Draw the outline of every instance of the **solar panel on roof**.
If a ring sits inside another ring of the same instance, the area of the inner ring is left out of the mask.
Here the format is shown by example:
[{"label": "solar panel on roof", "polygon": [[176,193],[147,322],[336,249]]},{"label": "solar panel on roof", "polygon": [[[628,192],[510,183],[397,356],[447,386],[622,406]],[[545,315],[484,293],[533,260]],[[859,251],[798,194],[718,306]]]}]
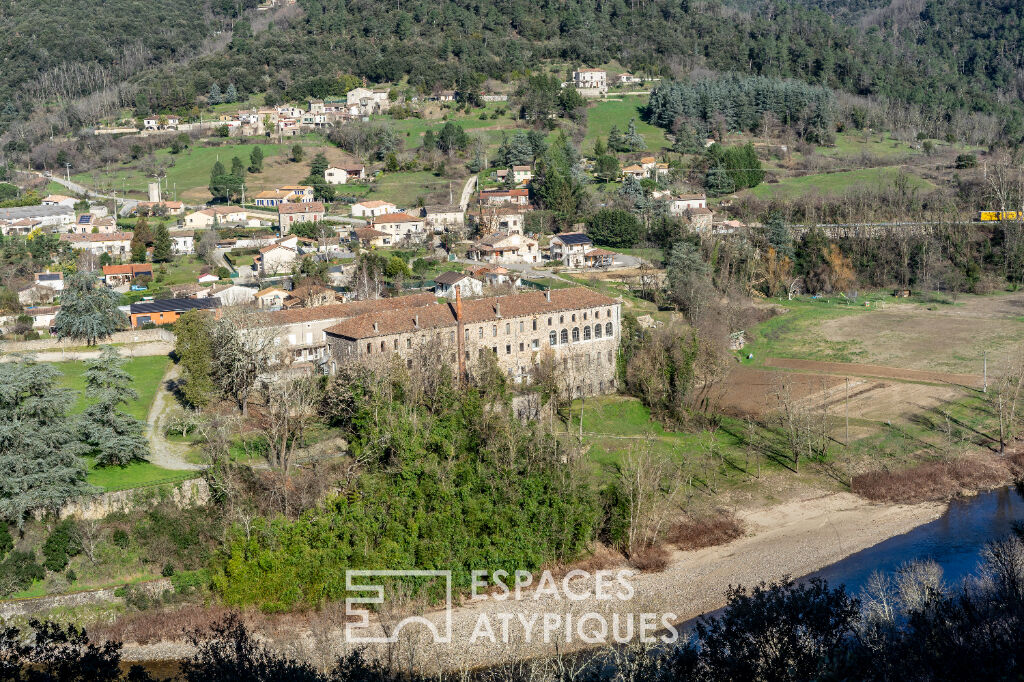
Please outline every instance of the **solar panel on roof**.
[{"label": "solar panel on roof", "polygon": [[87,214],[83,214],[79,219],[78,223],[81,224],[88,224],[91,220],[91,215]]},{"label": "solar panel on roof", "polygon": [[582,244],[591,242],[590,238],[583,234],[561,234],[563,235],[558,235],[560,240],[565,244]]}]

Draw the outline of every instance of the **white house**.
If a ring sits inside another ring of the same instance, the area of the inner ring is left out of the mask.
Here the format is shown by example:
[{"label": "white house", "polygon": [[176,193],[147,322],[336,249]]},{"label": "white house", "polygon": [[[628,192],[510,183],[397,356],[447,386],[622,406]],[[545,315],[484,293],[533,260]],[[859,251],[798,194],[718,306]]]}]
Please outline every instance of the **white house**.
[{"label": "white house", "polygon": [[208,228],[219,225],[245,224],[248,217],[247,211],[243,208],[230,206],[214,206],[191,213],[185,216],[184,223],[186,228],[194,229],[199,228]]},{"label": "white house", "polygon": [[177,254],[190,254],[194,252],[194,230],[168,230],[172,241],[172,253]]},{"label": "white house", "polygon": [[446,271],[435,277],[435,295],[447,298],[454,298],[456,294],[456,290],[460,290],[463,297],[475,295],[480,296],[483,292],[483,282],[466,274],[453,271]]},{"label": "white house", "polygon": [[48,195],[42,200],[41,205],[46,206],[64,206],[73,209],[78,200],[73,197],[70,197],[65,195],[53,194]]},{"label": "white house", "polygon": [[364,165],[359,164],[354,164],[347,166],[331,166],[326,169],[325,174],[325,179],[328,184],[345,184],[351,179],[363,179],[366,177]]},{"label": "white house", "polygon": [[389,213],[377,216],[372,222],[373,229],[390,235],[394,241],[405,239],[420,238],[424,233],[424,219],[399,212],[397,213]]},{"label": "white house", "polygon": [[372,218],[389,213],[397,212],[397,206],[389,202],[378,200],[370,200],[352,204],[351,209],[351,216],[361,218]]},{"label": "white house", "polygon": [[586,97],[596,97],[606,95],[608,90],[607,81],[607,74],[605,70],[593,68],[584,68],[573,72],[573,84],[580,92],[580,94]]},{"label": "white house", "polygon": [[297,258],[297,249],[276,243],[269,246],[262,248],[254,258],[255,264],[262,276],[272,275],[281,272],[290,272]]},{"label": "white house", "polygon": [[122,256],[130,253],[130,245],[132,234],[125,232],[117,232],[106,234],[101,233],[77,234],[64,234],[60,235],[61,240],[69,243],[72,248],[80,250],[87,250],[97,255],[105,253],[117,256]]},{"label": "white house", "polygon": [[593,248],[593,242],[586,234],[578,232],[571,233],[561,233],[553,236],[549,243],[551,261],[559,261],[568,267],[583,267],[586,263],[586,253]]},{"label": "white house", "polygon": [[467,253],[469,258],[496,264],[535,263],[541,260],[537,241],[517,233],[497,232],[480,239],[470,247]]},{"label": "white house", "polygon": [[681,195],[672,199],[668,203],[669,213],[674,216],[681,216],[685,214],[688,209],[707,209],[707,200],[705,194],[689,194],[687,195]]}]

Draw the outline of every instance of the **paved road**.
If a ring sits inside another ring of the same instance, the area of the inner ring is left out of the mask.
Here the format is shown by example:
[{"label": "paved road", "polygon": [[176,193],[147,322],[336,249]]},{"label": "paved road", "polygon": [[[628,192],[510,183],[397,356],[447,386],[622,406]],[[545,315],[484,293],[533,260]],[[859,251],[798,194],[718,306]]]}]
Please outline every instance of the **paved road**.
[{"label": "paved road", "polygon": [[90,198],[107,199],[114,199],[120,204],[119,215],[124,216],[130,215],[134,211],[137,204],[138,200],[97,193],[79,184],[58,176],[47,176],[41,173],[35,172],[36,175],[46,180],[55,182],[67,188],[73,192]]},{"label": "paved road", "polygon": [[[512,264],[500,264],[507,269],[516,272],[529,279],[536,278],[549,278],[562,279],[550,269],[536,269],[532,263],[514,263]],[[612,267],[600,270],[596,272],[604,272],[638,267],[642,259],[624,254],[614,254]],[[475,266],[487,265],[487,263],[468,259],[458,259],[459,262]],[[580,270],[566,274],[587,274],[595,270]]]}]

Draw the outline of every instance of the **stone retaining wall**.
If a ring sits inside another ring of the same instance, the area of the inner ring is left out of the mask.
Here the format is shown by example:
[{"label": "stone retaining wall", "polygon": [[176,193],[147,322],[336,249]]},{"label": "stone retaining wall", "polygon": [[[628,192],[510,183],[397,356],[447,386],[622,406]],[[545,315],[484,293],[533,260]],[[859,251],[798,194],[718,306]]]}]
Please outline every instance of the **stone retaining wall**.
[{"label": "stone retaining wall", "polygon": [[[103,341],[103,343],[124,344],[163,342],[175,343],[175,338],[173,333],[165,329],[150,329],[146,330],[131,330],[114,333],[110,338]],[[0,349],[9,353],[57,350],[82,347],[81,341],[58,340],[54,338],[29,341],[0,342]]]}]

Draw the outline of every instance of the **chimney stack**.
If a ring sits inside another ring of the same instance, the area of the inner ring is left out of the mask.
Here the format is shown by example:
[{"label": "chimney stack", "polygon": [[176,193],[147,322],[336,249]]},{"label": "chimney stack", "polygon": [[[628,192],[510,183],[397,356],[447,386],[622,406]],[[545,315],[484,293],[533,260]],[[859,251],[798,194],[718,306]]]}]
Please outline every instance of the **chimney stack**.
[{"label": "chimney stack", "polygon": [[498,318],[501,318],[500,304],[500,300],[496,300],[495,305],[495,313]]},{"label": "chimney stack", "polygon": [[373,322],[373,329],[375,333],[379,331],[379,327],[377,321]]},{"label": "chimney stack", "polygon": [[419,329],[418,313],[417,315],[414,315],[414,327],[415,329]]},{"label": "chimney stack", "polygon": [[462,319],[462,308],[461,287],[456,287],[456,320],[461,321]]},{"label": "chimney stack", "polygon": [[551,299],[551,296],[550,289],[546,289],[548,290],[545,290],[545,295],[546,301],[550,303]]}]

